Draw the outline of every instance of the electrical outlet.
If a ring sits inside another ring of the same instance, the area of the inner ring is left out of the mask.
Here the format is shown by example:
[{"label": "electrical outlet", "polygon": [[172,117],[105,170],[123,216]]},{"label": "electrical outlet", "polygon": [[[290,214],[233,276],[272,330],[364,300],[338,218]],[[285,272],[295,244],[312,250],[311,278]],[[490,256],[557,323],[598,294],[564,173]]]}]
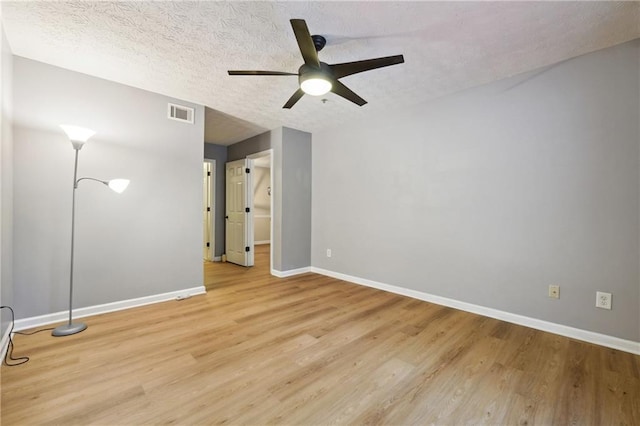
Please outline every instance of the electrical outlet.
[{"label": "electrical outlet", "polygon": [[332,251],[331,249],[327,249],[326,252],[326,256],[329,258],[333,257],[332,256]]},{"label": "electrical outlet", "polygon": [[559,285],[549,285],[548,290],[548,297],[551,298],[559,299],[560,295],[560,289]]},{"label": "electrical outlet", "polygon": [[597,293],[596,302],[596,307],[610,310],[612,309],[611,304],[612,306],[612,294],[610,293],[602,292],[598,291]]}]

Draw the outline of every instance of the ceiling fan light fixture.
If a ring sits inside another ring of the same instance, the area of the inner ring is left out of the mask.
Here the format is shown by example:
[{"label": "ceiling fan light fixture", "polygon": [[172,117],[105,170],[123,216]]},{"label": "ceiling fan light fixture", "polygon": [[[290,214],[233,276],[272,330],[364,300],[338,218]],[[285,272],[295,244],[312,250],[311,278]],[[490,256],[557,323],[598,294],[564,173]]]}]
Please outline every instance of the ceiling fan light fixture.
[{"label": "ceiling fan light fixture", "polygon": [[321,74],[316,74],[308,76],[300,76],[300,88],[307,94],[314,96],[320,96],[325,94],[329,92],[332,88],[332,83]]},{"label": "ceiling fan light fixture", "polygon": [[364,106],[368,102],[360,97],[341,82],[340,78],[367,71],[398,64],[404,63],[404,55],[398,55],[334,64],[328,64],[319,60],[318,53],[325,45],[326,39],[319,35],[311,35],[304,19],[291,19],[290,22],[304,62],[299,68],[297,74],[282,71],[244,70],[229,70],[228,75],[261,76],[299,76],[299,87],[282,107],[289,110],[306,94],[314,96],[322,96],[330,91],[335,94],[359,106]]}]

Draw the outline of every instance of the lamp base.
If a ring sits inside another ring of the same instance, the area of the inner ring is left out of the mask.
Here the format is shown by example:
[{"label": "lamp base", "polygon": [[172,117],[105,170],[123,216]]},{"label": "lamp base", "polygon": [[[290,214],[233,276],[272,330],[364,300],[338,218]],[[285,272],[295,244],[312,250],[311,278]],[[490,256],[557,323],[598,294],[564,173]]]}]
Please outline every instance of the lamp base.
[{"label": "lamp base", "polygon": [[66,324],[56,327],[52,332],[52,336],[66,336],[74,334],[81,332],[87,328],[87,325],[83,323],[72,323],[70,324]]}]

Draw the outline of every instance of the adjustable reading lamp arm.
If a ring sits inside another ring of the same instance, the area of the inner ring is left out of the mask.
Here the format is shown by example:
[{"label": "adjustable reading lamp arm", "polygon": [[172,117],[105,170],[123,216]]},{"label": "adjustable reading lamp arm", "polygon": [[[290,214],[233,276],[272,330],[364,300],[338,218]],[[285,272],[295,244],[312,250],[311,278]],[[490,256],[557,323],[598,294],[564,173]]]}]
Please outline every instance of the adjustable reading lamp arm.
[{"label": "adjustable reading lamp arm", "polygon": [[77,180],[75,183],[74,188],[76,188],[78,187],[78,183],[82,180],[89,180],[96,181],[108,186],[109,182],[108,181],[100,180],[95,178],[87,177],[83,177],[78,179]]}]

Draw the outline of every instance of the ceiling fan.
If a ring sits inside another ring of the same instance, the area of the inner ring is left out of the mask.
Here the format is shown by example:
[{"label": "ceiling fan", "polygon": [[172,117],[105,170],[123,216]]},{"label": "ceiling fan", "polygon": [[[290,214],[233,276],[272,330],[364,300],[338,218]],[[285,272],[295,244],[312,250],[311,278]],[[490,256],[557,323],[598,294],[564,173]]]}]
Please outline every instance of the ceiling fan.
[{"label": "ceiling fan", "polygon": [[290,19],[291,24],[304,61],[297,73],[273,71],[252,71],[242,70],[228,71],[228,75],[251,76],[298,76],[300,88],[296,91],[282,108],[290,109],[305,93],[316,96],[323,95],[330,91],[362,107],[367,102],[339,81],[340,78],[362,72],[402,63],[404,62],[403,55],[399,55],[337,64],[329,64],[319,61],[318,52],[326,45],[326,39],[319,35],[311,35],[304,19]]}]

